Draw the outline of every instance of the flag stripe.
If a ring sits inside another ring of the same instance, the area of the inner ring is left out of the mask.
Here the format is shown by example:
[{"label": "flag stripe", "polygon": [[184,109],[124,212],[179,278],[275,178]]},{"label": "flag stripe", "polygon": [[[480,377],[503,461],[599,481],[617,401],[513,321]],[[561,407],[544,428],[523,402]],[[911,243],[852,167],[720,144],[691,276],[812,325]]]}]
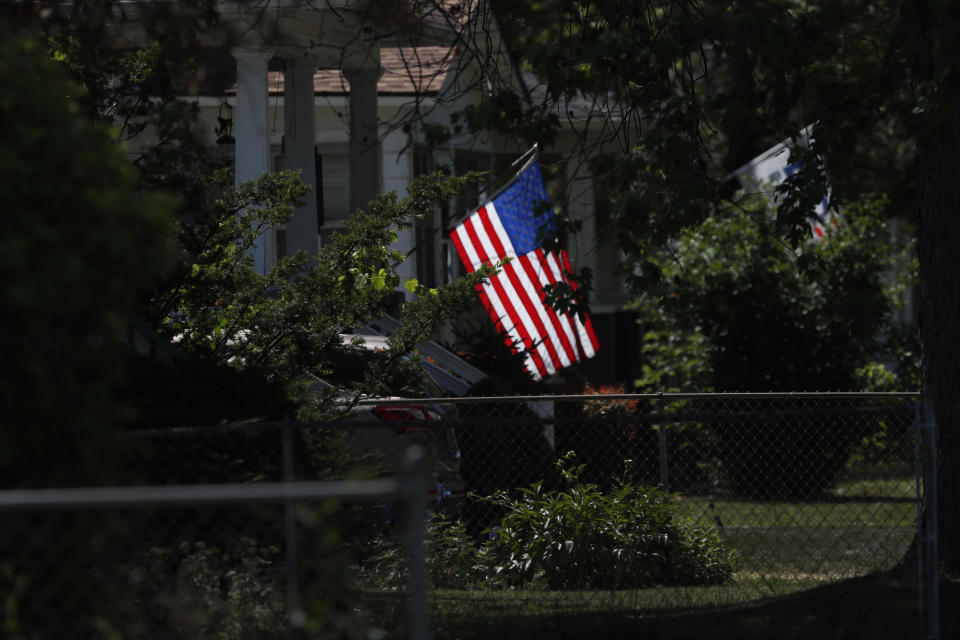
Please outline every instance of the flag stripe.
[{"label": "flag stripe", "polygon": [[538,298],[531,298],[529,294],[525,289],[518,271],[518,261],[523,258],[517,258],[504,266],[503,278],[509,280],[508,290],[514,292],[519,311],[520,318],[529,333],[540,338],[537,348],[550,374],[569,364],[561,364],[562,360],[540,316],[542,305]]},{"label": "flag stripe", "polygon": [[557,312],[545,302],[546,294],[538,274],[544,271],[537,252],[533,251],[519,259],[517,268],[521,269],[529,289],[528,293],[535,302],[551,344],[560,358],[561,368],[569,366],[578,360],[576,352],[572,346]]},{"label": "flag stripe", "polygon": [[[460,257],[466,268],[468,273],[471,273],[480,267],[479,257],[475,252],[471,253],[466,250],[464,242],[469,242],[469,238],[466,238],[466,232],[463,224],[451,232],[451,238]],[[473,214],[472,218],[478,214]]]},{"label": "flag stripe", "polygon": [[[580,314],[573,314],[573,318],[580,329],[581,333],[585,333],[587,338],[585,344],[589,349],[589,353],[588,358],[593,357],[599,347],[599,343],[593,328],[592,323],[587,315],[583,313],[582,320]],[[572,273],[573,269],[568,257],[567,251],[561,251],[561,256],[566,273]],[[576,281],[570,279],[570,286],[575,293],[579,289]]]},{"label": "flag stripe", "polygon": [[[587,357],[580,338],[579,332],[573,319],[570,314],[562,314],[560,317],[564,330],[569,342],[572,344],[575,351],[577,360],[585,359]],[[565,281],[563,273],[559,268],[559,264],[552,253],[547,253],[540,250],[541,262],[543,265],[543,274],[548,283],[553,284]]]},{"label": "flag stripe", "polygon": [[[543,376],[554,373],[555,369],[543,360],[547,350],[534,339],[535,334],[531,334],[522,320],[519,311],[522,307],[516,294],[512,287],[504,287],[502,273],[489,279],[484,286],[485,290],[491,298],[499,314],[508,318],[525,351],[529,353],[535,365],[537,375]],[[497,257],[485,233],[479,233],[477,228],[486,212],[484,209],[467,219],[463,226],[470,241],[469,246],[476,252],[479,263],[496,263]],[[495,295],[490,294],[495,290]]]},{"label": "flag stripe", "polygon": [[544,263],[544,253],[542,249],[538,249],[530,253],[524,263],[528,274],[531,279],[539,284],[542,305],[549,317],[559,342],[570,361],[577,361],[581,359],[575,341],[575,335],[570,326],[565,314],[559,314],[550,306],[546,305],[543,301],[546,297],[544,287],[553,282],[548,276],[546,267]]},{"label": "flag stripe", "polygon": [[[585,358],[593,357],[595,350],[589,334],[584,327],[577,314],[567,314],[568,321],[572,326],[572,331],[574,338],[577,342]],[[554,278],[558,280],[564,279],[564,271],[556,254],[551,252],[546,257],[546,262],[549,266]]]},{"label": "flag stripe", "polygon": [[[515,342],[520,342],[519,335],[509,329],[503,321],[507,314],[497,298],[495,303],[486,292],[485,283],[481,283],[476,286],[483,303],[495,325],[501,333],[509,334],[505,341],[516,352]],[[462,261],[466,265],[468,272],[472,272],[482,264],[463,226],[451,233],[451,238]],[[464,230],[461,237],[460,230]],[[502,310],[499,314],[497,309]]]},{"label": "flag stripe", "polygon": [[[499,315],[487,292],[482,285],[478,287],[481,302],[499,333],[504,336],[504,344],[506,344],[512,353],[522,353],[524,357],[524,365],[527,370],[531,372],[536,380],[541,379],[538,368],[529,352],[518,348],[519,340],[519,336],[514,332],[508,331],[502,320],[503,316]],[[502,308],[498,300],[498,305]]]},{"label": "flag stripe", "polygon": [[[525,349],[530,352],[537,366],[537,374],[542,376],[554,374],[557,369],[552,360],[549,352],[541,338],[542,332],[536,330],[520,292],[510,281],[511,262],[501,267],[501,273],[490,280],[490,284],[495,288],[510,318],[523,338]],[[491,260],[496,260],[498,255],[493,246],[491,238],[482,227],[478,228],[477,221],[481,224],[487,217],[488,213],[484,209],[468,232]]]},{"label": "flag stripe", "polygon": [[[542,342],[546,349],[549,362],[556,371],[571,364],[565,353],[556,351],[558,339],[548,317],[541,297],[537,289],[529,279],[522,263],[529,262],[524,255],[507,263],[503,271],[512,283],[512,290],[516,291],[525,312],[521,317],[526,324],[529,332],[542,337]],[[485,209],[493,209],[494,215],[481,216],[485,230],[495,253],[502,256],[514,253],[508,237],[500,222],[494,205],[490,204]]]},{"label": "flag stripe", "polygon": [[[576,327],[586,358],[590,358],[594,356],[598,346],[598,342],[591,323],[588,316],[575,313],[570,314],[571,320]],[[554,258],[561,260],[565,266],[565,273],[573,272],[565,250],[559,256]],[[571,286],[575,292],[577,287],[575,282],[571,282]]]},{"label": "flag stripe", "polygon": [[[498,331],[505,336],[505,342],[514,354],[520,351],[517,345],[524,345],[522,338],[514,326],[508,326],[508,314],[495,289],[485,283],[478,286],[481,301]],[[483,263],[471,240],[464,224],[453,231],[451,237],[459,256],[469,272],[474,271]],[[526,368],[534,375],[535,379],[540,379],[539,369],[528,351],[524,350]]]}]

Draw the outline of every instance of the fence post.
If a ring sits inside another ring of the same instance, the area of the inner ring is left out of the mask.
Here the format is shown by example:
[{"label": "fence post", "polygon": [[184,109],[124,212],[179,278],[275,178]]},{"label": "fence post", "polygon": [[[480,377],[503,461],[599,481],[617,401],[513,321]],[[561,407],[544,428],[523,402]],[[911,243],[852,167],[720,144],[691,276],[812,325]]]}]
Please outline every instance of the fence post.
[{"label": "fence post", "polygon": [[[297,545],[295,504],[292,498],[284,499],[284,521],[286,570],[287,582],[286,586],[287,606],[287,637],[291,640],[299,636],[299,630],[304,626],[305,616],[299,606],[298,587]],[[295,479],[294,470],[292,432],[289,418],[286,414],[283,419],[282,436],[282,471],[284,483],[292,483]]]},{"label": "fence post", "polygon": [[660,414],[661,418],[657,425],[659,449],[660,473],[660,484],[663,491],[669,491],[668,462],[668,448],[666,428],[663,393],[661,390],[658,394],[658,409],[657,413]]},{"label": "fence post", "polygon": [[430,640],[432,635],[430,631],[427,601],[427,581],[424,542],[426,523],[426,506],[423,500],[428,488],[427,483],[424,452],[421,446],[415,445],[407,449],[404,460],[404,476],[401,488],[407,520],[406,544],[409,561],[410,589],[409,600],[409,630],[408,637],[412,640]]},{"label": "fence post", "polygon": [[922,408],[917,427],[918,492],[921,485],[923,490],[922,498],[918,500],[918,538],[917,542],[918,558],[918,591],[922,640],[940,640],[940,630],[938,520],[936,426],[934,410],[935,402],[932,388],[928,386],[924,389]]}]

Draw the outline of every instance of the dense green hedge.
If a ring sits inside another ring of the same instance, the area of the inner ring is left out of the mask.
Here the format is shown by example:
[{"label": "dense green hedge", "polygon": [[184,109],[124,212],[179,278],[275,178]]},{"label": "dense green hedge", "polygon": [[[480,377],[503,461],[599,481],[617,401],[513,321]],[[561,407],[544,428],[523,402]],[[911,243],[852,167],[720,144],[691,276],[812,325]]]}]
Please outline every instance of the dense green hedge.
[{"label": "dense green hedge", "polygon": [[[545,490],[542,483],[509,492],[501,492],[482,499],[503,513],[501,520],[478,539],[470,535],[463,523],[438,514],[431,514],[427,540],[427,560],[432,587],[460,589],[498,589],[601,590],[643,588],[666,585],[713,585],[732,580],[738,567],[739,553],[726,549],[714,528],[701,525],[679,514],[672,495],[655,489],[622,482],[608,491],[580,479],[584,466],[574,464],[571,453],[558,467],[563,489]],[[385,536],[369,547],[360,577],[364,589],[403,588],[406,579],[404,558],[391,539]]]},{"label": "dense green hedge", "polygon": [[507,514],[493,533],[485,556],[491,570],[488,579],[490,584],[503,587],[526,586],[561,590],[642,588],[663,585],[703,585],[723,583],[733,577],[737,566],[737,553],[726,549],[715,530],[695,523],[679,514],[669,494],[653,488],[624,483],[604,493],[594,484],[581,482],[579,475],[584,467],[575,465],[561,470],[566,487],[562,490],[544,492],[539,485],[521,490],[516,495],[499,494],[489,499],[507,509]]}]

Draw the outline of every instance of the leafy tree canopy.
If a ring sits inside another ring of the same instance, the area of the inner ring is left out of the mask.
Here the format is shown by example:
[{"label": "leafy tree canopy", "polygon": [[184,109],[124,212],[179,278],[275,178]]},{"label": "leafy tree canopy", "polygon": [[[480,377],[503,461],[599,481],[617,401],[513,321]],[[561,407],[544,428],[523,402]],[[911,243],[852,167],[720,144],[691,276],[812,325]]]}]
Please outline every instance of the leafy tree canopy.
[{"label": "leafy tree canopy", "polygon": [[662,262],[666,296],[642,295],[636,303],[650,331],[646,334],[644,376],[637,384],[645,390],[786,391],[809,390],[832,391],[859,388],[858,372],[883,348],[878,341],[900,300],[900,292],[917,270],[911,244],[895,249],[883,221],[885,202],[874,200],[853,203],[845,209],[841,225],[820,242],[811,238],[795,248],[781,241],[771,227],[775,224],[765,199],[753,196],[745,206],[707,220],[679,236]]},{"label": "leafy tree canopy", "polygon": [[[97,158],[106,146],[122,166],[123,186],[140,205],[109,199],[109,191],[95,192],[118,210],[133,210],[160,220],[145,242],[135,222],[63,227],[78,238],[87,238],[93,228],[108,229],[120,247],[129,242],[130,254],[111,263],[125,275],[115,288],[104,289],[121,301],[139,289],[134,318],[173,342],[198,371],[184,373],[182,359],[177,366],[183,380],[197,381],[209,376],[208,397],[225,397],[220,419],[239,417],[229,395],[240,395],[256,377],[263,381],[265,405],[247,409],[256,417],[296,408],[302,417],[329,417],[344,410],[329,401],[338,385],[354,400],[359,394],[422,393],[422,373],[412,346],[429,337],[437,325],[472,298],[472,287],[487,274],[485,270],[443,289],[427,290],[415,281],[400,283],[392,270],[403,257],[391,248],[396,232],[456,193],[474,175],[447,181],[429,175],[410,187],[404,199],[391,194],[380,196],[362,213],[358,213],[315,259],[302,254],[282,259],[265,276],[255,272],[248,252],[267,226],[285,223],[306,188],[293,172],[274,173],[236,187],[223,159],[205,148],[195,133],[197,106],[180,98],[196,91],[201,35],[218,20],[209,1],[140,6],[137,18],[145,32],[143,46],[118,38],[117,25],[126,19],[120,6],[112,2],[75,3],[45,10],[34,5],[17,7],[14,29],[30,34],[35,57],[47,54],[74,82],[58,96],[37,97],[36,120],[10,117],[18,132],[48,152],[52,149],[88,149],[90,156],[75,168],[93,176],[87,184],[93,189],[112,175]],[[340,335],[395,307],[400,284],[416,299],[399,307],[404,326],[389,342],[391,348],[358,379],[337,381],[335,362],[344,357],[359,357],[365,352],[355,345],[343,345]],[[102,139],[96,144],[65,145],[57,122],[40,121],[51,105],[67,105],[76,126],[98,131]],[[49,190],[65,198],[57,215],[70,216],[82,179]],[[147,143],[132,150],[133,171],[116,146],[142,134]],[[92,287],[104,287],[104,279],[92,278],[64,292],[82,299]],[[136,381],[177,381],[164,366],[152,376],[140,367]],[[150,248],[159,243],[169,259],[163,272],[153,265]],[[16,55],[5,57],[16,83],[30,83],[30,74],[15,69]],[[146,407],[158,406],[139,389],[128,389],[127,396]],[[90,249],[91,259],[107,258],[111,253],[78,243]],[[51,234],[58,228],[52,216],[42,219]],[[11,254],[11,263],[18,271],[28,268]],[[143,261],[135,268],[123,268],[126,259]],[[161,396],[176,396],[177,389],[163,389]],[[276,403],[279,386],[287,406]],[[41,172],[40,163],[20,163]],[[218,412],[209,406],[202,414],[210,417]],[[5,181],[29,186],[30,179]],[[164,201],[162,210],[149,204]],[[49,245],[43,251],[58,255]]]},{"label": "leafy tree canopy", "polygon": [[104,461],[90,453],[110,443],[109,427],[129,416],[114,394],[122,375],[122,354],[136,289],[158,276],[171,257],[165,241],[172,227],[169,212],[176,201],[169,195],[139,192],[137,177],[106,126],[86,120],[75,97],[79,92],[48,59],[42,46],[35,41],[6,36],[0,39],[0,84],[5,88],[0,103],[0,192],[5,229],[0,239],[0,276],[4,282],[1,311],[0,350],[5,364],[0,375],[0,485],[37,482],[61,482],[73,477],[97,478]]},{"label": "leafy tree canopy", "polygon": [[566,127],[555,115],[566,107],[579,141],[579,152],[593,159],[595,173],[609,183],[619,246],[628,258],[626,272],[641,290],[658,281],[655,253],[678,233],[712,214],[717,203],[733,195],[725,176],[777,142],[795,137],[813,123],[813,153],[795,152],[806,166],[783,186],[778,229],[797,243],[806,239],[810,201],[820,201],[828,175],[835,203],[841,203],[874,191],[888,194],[898,214],[915,201],[915,183],[907,168],[912,160],[911,134],[922,128],[915,114],[924,95],[910,90],[908,47],[913,43],[915,17],[898,2],[848,1],[703,2],[683,0],[638,3],[631,0],[597,3],[569,0],[558,2],[495,3],[497,13],[518,62],[539,80],[542,98],[510,110],[497,106],[510,100],[501,95],[471,114],[473,120],[515,137],[548,144]]}]

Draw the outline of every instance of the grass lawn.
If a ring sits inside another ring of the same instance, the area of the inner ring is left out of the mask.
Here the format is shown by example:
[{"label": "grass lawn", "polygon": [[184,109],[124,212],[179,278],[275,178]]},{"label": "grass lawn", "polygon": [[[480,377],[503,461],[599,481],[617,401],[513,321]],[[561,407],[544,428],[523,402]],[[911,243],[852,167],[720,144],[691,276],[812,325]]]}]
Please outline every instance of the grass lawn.
[{"label": "grass lawn", "polygon": [[[676,496],[680,511],[699,521],[714,524],[729,547],[741,555],[740,569],[733,584],[711,587],[679,587],[600,592],[472,591],[436,591],[432,598],[437,638],[605,638],[609,637],[696,638],[918,638],[916,573],[894,579],[892,570],[903,557],[915,534],[916,505],[912,478],[842,482],[831,495],[816,501],[755,501],[719,496]],[[950,612],[959,604],[957,584],[944,585],[943,611]],[[945,621],[944,638],[952,627]]]},{"label": "grass lawn", "polygon": [[[582,638],[654,638],[658,640],[700,639],[711,638],[737,640],[759,638],[786,639],[834,638],[848,640],[876,640],[880,638],[919,638],[915,582],[883,574],[851,579],[748,603],[712,603],[670,610],[625,609],[617,599],[605,599],[596,594],[568,594],[567,603],[579,603],[572,609],[557,608],[554,594],[509,593],[445,592],[435,594],[433,620],[437,638],[552,640]],[[957,638],[960,630],[956,620],[960,605],[960,583],[945,583],[941,588],[941,610],[942,638]],[[638,604],[647,596],[624,594],[624,598]],[[723,593],[727,588],[719,587],[715,593]]]},{"label": "grass lawn", "polygon": [[[729,547],[738,551],[741,557],[740,578],[754,578],[779,581],[785,579],[837,580],[889,569],[902,558],[915,533],[916,506],[912,498],[875,496],[861,497],[839,495],[814,502],[753,501],[710,497],[679,497],[678,502],[682,511],[696,520],[714,524]],[[761,595],[777,595],[777,591],[764,591]]]}]

